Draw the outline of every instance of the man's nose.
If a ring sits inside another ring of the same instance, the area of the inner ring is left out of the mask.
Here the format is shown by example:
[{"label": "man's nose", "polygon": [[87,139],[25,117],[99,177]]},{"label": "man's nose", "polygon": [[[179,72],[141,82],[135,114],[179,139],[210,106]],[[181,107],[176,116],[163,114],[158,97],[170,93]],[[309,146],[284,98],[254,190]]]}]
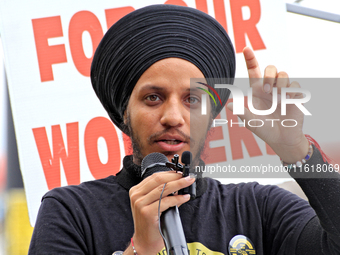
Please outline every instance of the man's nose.
[{"label": "man's nose", "polygon": [[162,125],[167,126],[175,127],[183,125],[185,123],[185,119],[184,116],[185,112],[184,106],[181,101],[180,99],[171,99],[163,105],[163,109],[162,116],[160,121]]}]

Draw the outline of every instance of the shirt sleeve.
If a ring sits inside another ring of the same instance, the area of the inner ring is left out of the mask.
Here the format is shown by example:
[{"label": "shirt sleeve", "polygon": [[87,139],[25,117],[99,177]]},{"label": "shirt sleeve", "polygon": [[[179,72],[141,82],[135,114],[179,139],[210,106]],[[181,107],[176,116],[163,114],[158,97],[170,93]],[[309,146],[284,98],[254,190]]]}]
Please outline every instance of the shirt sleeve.
[{"label": "shirt sleeve", "polygon": [[296,250],[296,254],[302,255],[305,254],[324,254],[331,255],[340,254],[340,174],[329,164],[324,162],[323,158],[319,150],[314,146],[314,150],[313,155],[302,168],[295,172],[291,170],[290,174],[298,183],[306,195],[312,208],[316,211],[317,216],[308,222],[304,228],[299,238]]},{"label": "shirt sleeve", "polygon": [[77,226],[76,220],[63,204],[54,197],[45,196],[42,202],[39,210],[30,245],[28,254],[37,254],[41,255],[48,254],[67,254],[82,255],[87,254],[87,250],[81,230]]},{"label": "shirt sleeve", "polygon": [[310,220],[315,216],[315,212],[305,200],[290,192],[274,185],[264,185],[266,186],[259,185],[257,188],[257,202],[259,206],[261,215],[262,223],[263,254],[274,254],[276,255],[295,254],[295,252],[299,237],[303,229]]}]

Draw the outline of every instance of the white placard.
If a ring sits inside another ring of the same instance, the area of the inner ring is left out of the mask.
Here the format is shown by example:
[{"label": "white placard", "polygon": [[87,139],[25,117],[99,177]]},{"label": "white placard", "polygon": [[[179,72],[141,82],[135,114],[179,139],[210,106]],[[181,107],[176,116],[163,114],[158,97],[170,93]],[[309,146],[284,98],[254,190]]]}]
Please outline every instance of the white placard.
[{"label": "white placard", "polygon": [[[126,153],[122,133],[111,124],[107,115],[93,91],[89,77],[91,59],[96,45],[111,24],[123,15],[133,10],[149,4],[162,4],[166,1],[146,1],[128,0],[123,2],[103,0],[93,1],[77,1],[59,0],[37,1],[1,0],[0,5],[1,22],[0,26],[12,109],[19,154],[20,165],[25,187],[31,224],[34,225],[41,198],[50,188],[101,178],[115,172],[110,169],[120,169],[122,160]],[[247,72],[241,51],[247,45],[253,48],[262,67],[274,63],[281,69],[288,67],[286,40],[286,11],[284,1],[259,0],[237,1],[193,0],[187,1],[173,0],[166,3],[182,4],[208,12],[224,25],[236,47],[237,57],[237,77],[247,77]],[[262,152],[262,156],[258,156],[253,160],[278,160],[272,156],[267,155],[265,145],[256,139]],[[248,150],[243,145],[244,159],[248,157]],[[225,141],[226,147],[230,147],[229,141]],[[233,162],[228,155],[228,161]]]}]

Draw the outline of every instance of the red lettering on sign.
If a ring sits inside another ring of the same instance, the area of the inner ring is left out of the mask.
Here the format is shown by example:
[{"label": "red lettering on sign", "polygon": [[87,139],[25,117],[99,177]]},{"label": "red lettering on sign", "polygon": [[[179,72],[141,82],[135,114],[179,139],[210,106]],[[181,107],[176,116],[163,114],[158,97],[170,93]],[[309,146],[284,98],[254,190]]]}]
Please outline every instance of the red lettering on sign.
[{"label": "red lettering on sign", "polygon": [[52,155],[47,136],[45,127],[38,128],[34,128],[33,131],[34,136],[39,155],[46,180],[47,184],[49,190],[61,186],[60,167],[60,161],[62,162],[67,182],[70,185],[76,185],[80,183],[80,172],[79,149],[79,141],[78,122],[73,123],[69,123],[66,125],[67,135],[67,151],[66,151],[63,137],[61,132],[60,125],[52,126],[52,145],[53,157]]},{"label": "red lettering on sign", "polygon": [[207,0],[198,0],[194,1],[196,2],[196,9],[197,9],[208,14]]},{"label": "red lettering on sign", "polygon": [[226,14],[225,9],[224,0],[214,0],[214,5],[215,19],[223,26],[226,31],[227,32],[228,32],[227,25]]},{"label": "red lettering on sign", "polygon": [[182,0],[168,0],[163,4],[177,5],[182,6],[186,6],[187,8],[187,4]]},{"label": "red lettering on sign", "polygon": [[[87,162],[90,170],[92,174],[95,179],[99,179],[104,178],[110,175],[116,174],[120,170],[121,158],[120,151],[120,147],[117,133],[115,128],[111,121],[106,118],[102,117],[96,117],[91,120],[87,125],[85,130],[84,139],[85,150]],[[102,163],[99,157],[98,148],[98,140],[100,137],[104,138],[107,146],[108,159],[106,163]]]},{"label": "red lettering on sign", "polygon": [[67,62],[66,52],[64,44],[50,46],[48,42],[48,38],[62,37],[63,33],[62,28],[60,16],[56,16],[52,17],[35,19],[32,19],[33,30],[35,41],[38,61],[40,73],[40,77],[42,82],[54,80],[52,68],[52,64],[62,63]]},{"label": "red lettering on sign", "polygon": [[110,9],[106,9],[105,12],[107,27],[108,29],[116,22],[121,18],[131,12],[135,10],[133,7],[129,6],[127,7],[116,8]]},{"label": "red lettering on sign", "polygon": [[268,155],[276,155],[276,154],[270,146],[266,143],[266,151]]},{"label": "red lettering on sign", "polygon": [[[205,148],[202,154],[202,158],[205,162],[206,164],[210,164],[227,161],[225,146],[223,146],[212,148],[210,146],[210,142],[224,139],[223,131],[222,126],[217,126],[219,127],[213,127],[209,130],[207,138],[205,142]],[[220,117],[220,113],[216,118],[219,119]]]},{"label": "red lettering on sign", "polygon": [[[74,64],[79,73],[87,77],[90,77],[90,68],[94,53],[103,35],[103,30],[97,17],[92,13],[88,11],[80,11],[71,18],[69,26],[69,40],[70,50]],[[66,52],[64,44],[54,45],[49,45],[48,38],[63,37],[62,25],[60,16],[55,16],[46,18],[32,19],[33,30],[35,41],[41,81],[43,82],[54,80],[52,65],[67,62]],[[261,17],[261,8],[259,0],[230,0],[230,6],[234,31],[236,53],[240,53],[246,45],[246,34],[254,50],[260,50],[266,48],[259,32],[256,26]],[[135,9],[130,6],[115,8],[105,10],[106,20],[106,24],[108,28],[121,18]],[[223,0],[213,0],[214,11],[216,20],[228,31],[225,4]],[[83,42],[83,34],[85,31],[89,33],[92,41],[92,56],[86,56],[84,51]],[[207,0],[196,0],[196,8],[208,14]],[[168,0],[165,4],[188,6],[183,0]],[[242,7],[248,7],[250,11],[250,18],[246,20],[243,19],[242,11]]]},{"label": "red lettering on sign", "polygon": [[[235,41],[236,53],[241,53],[246,45],[245,35],[247,35],[252,46],[254,50],[260,50],[266,48],[258,30],[257,31],[256,25],[259,21],[261,17],[261,8],[259,0],[230,0],[231,14],[232,15],[233,27]],[[243,20],[242,9],[245,6],[249,7],[250,11],[250,18],[247,20]]]},{"label": "red lettering on sign", "polygon": [[[90,75],[90,68],[94,53],[99,43],[103,36],[103,31],[100,23],[97,17],[92,13],[88,11],[82,11],[73,15],[70,21],[69,30],[69,37],[71,54],[76,68],[82,75],[89,77]],[[82,37],[84,31],[89,32],[92,40],[92,56],[89,58],[85,55],[83,46]]]}]

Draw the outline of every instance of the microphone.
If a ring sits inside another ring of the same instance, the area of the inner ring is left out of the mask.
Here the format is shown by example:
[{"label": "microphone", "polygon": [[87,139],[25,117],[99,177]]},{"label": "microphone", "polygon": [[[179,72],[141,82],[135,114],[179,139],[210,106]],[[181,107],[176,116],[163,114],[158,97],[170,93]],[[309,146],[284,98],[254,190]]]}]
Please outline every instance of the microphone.
[{"label": "microphone", "polygon": [[[165,242],[166,248],[170,255],[189,255],[186,241],[179,213],[178,207],[174,206],[169,208],[161,214],[160,222],[161,224],[161,229],[165,238],[167,242]],[[148,155],[142,160],[141,168],[142,172],[142,177],[143,179],[151,175],[156,172],[165,171],[171,171],[171,169],[165,165],[169,162],[166,156],[163,154],[155,152]]]},{"label": "microphone", "polygon": [[165,163],[169,162],[167,158],[164,154],[156,152],[150,154],[145,157],[144,158],[141,163],[141,173],[142,179],[144,179],[153,174],[153,173],[167,171],[171,171],[171,169],[165,165],[167,164]]},{"label": "microphone", "polygon": [[[190,151],[184,151],[181,158],[183,165],[184,163],[183,172],[183,177],[189,176],[190,174],[190,166],[192,159],[192,155]],[[193,183],[193,184],[188,187],[182,189],[178,191],[178,193],[179,195],[190,194],[190,199],[192,200],[196,198],[196,182]]]},{"label": "microphone", "polygon": [[182,159],[182,163],[186,164],[184,165],[189,165],[191,164],[192,156],[191,152],[189,151],[184,151],[182,154],[181,161]]}]

